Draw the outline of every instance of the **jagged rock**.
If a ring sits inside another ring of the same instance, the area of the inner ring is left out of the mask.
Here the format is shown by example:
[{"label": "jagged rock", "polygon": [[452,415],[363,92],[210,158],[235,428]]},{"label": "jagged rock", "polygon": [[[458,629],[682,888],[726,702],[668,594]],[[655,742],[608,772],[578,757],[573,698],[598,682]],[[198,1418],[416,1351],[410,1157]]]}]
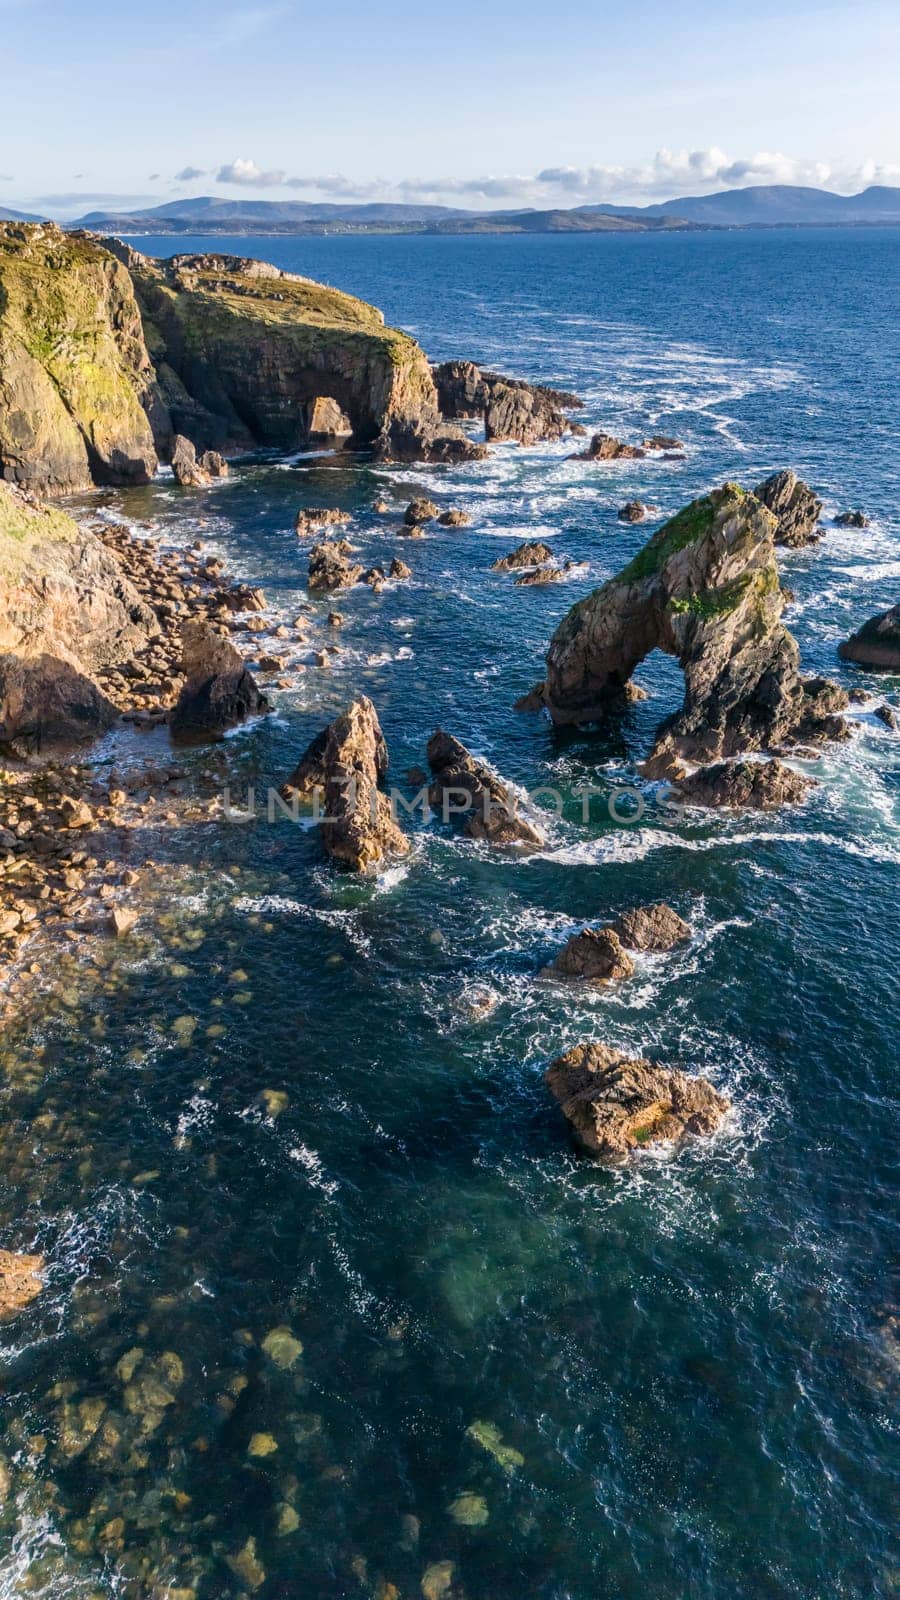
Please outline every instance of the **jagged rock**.
[{"label": "jagged rock", "polygon": [[42,1273],[45,1265],[44,1259],[39,1255],[23,1254],[0,1249],[0,1321],[5,1320],[34,1301],[43,1289]]},{"label": "jagged rock", "polygon": [[183,435],[179,434],[174,441],[171,463],[173,474],[177,483],[184,487],[199,487],[208,486],[212,480],[211,474],[198,462],[196,449],[193,443]]},{"label": "jagged rock", "polygon": [[471,520],[468,514],[459,509],[451,509],[444,512],[439,516],[438,521],[441,526],[456,528],[470,525]]},{"label": "jagged rock", "polygon": [[604,432],[594,433],[585,451],[575,454],[571,459],[590,460],[642,459],[646,453],[643,448],[625,443]]},{"label": "jagged rock", "polygon": [[865,529],[870,525],[870,518],[860,510],[851,510],[836,515],[834,519],[835,526],[844,528]]},{"label": "jagged rock", "polygon": [[408,579],[412,576],[412,569],[404,562],[398,558],[394,558],[391,563],[389,570],[389,578],[400,581]]},{"label": "jagged rock", "polygon": [[636,524],[645,520],[659,509],[653,505],[636,500],[628,502],[620,508],[617,514],[619,520],[631,524]]},{"label": "jagged rock", "polygon": [[261,612],[266,610],[266,601],[264,591],[245,583],[239,583],[231,586],[222,596],[223,602],[229,611],[236,612],[246,611],[255,612]]},{"label": "jagged rock", "polygon": [[388,753],[375,708],[367,697],[359,697],[349,708],[314,739],[283,789],[284,797],[318,801],[323,812],[320,828],[323,845],[328,854],[353,870],[362,871],[383,861],[387,857],[407,854],[410,842],[396,823],[389,797],[380,791],[388,770]]},{"label": "jagged rock", "polygon": [[301,508],[297,513],[295,521],[295,531],[300,537],[310,536],[323,526],[334,526],[347,524],[351,520],[349,512],[335,508]]},{"label": "jagged rock", "polygon": [[429,803],[446,821],[451,816],[466,816],[464,831],[472,838],[495,845],[518,844],[537,847],[543,844],[543,836],[537,828],[518,814],[518,802],[513,792],[483,763],[474,758],[461,742],[439,729],[429,741],[426,754],[434,777],[429,792]]},{"label": "jagged rock", "polygon": [[309,405],[307,412],[307,433],[310,441],[320,440],[345,439],[353,434],[353,425],[350,419],[333,398],[318,396]]},{"label": "jagged rock", "polygon": [[206,449],[199,458],[199,465],[212,479],[223,478],[229,476],[229,467],[227,461],[218,451],[211,449]]},{"label": "jagged rock", "polygon": [[688,776],[675,778],[675,796],[689,804],[707,807],[723,807],[737,809],[774,810],[786,804],[799,804],[816,785],[815,781],[795,772],[777,759],[763,762],[725,761],[702,767]]},{"label": "jagged rock", "polygon": [[269,705],[235,647],[205,624],[193,622],[185,625],[182,634],[184,684],[171,717],[170,730],[173,739],[179,742],[200,742],[219,738],[230,728],[269,709]]},{"label": "jagged rock", "polygon": [[568,568],[546,565],[524,573],[515,580],[515,587],[532,586],[543,586],[564,581],[568,574]]},{"label": "jagged rock", "polygon": [[757,487],[754,493],[773,514],[777,522],[775,543],[791,548],[801,548],[818,541],[823,536],[818,524],[823,504],[804,481],[800,480],[789,468],[772,475]]},{"label": "jagged rock", "polygon": [[156,384],[129,273],[98,240],[82,233],[66,233],[51,223],[31,226],[0,222],[0,477],[47,493],[70,491],[98,484],[144,483],[152,477],[158,463],[149,415],[156,405]]},{"label": "jagged rock", "polygon": [[383,498],[377,498],[372,505],[372,511],[377,514],[389,514],[391,511],[391,507],[388,501]]},{"label": "jagged rock", "polygon": [[900,717],[894,707],[885,702],[874,709],[874,715],[887,727],[893,731],[900,731]]},{"label": "jagged rock", "polygon": [[549,545],[542,541],[526,541],[504,557],[498,559],[492,563],[492,571],[507,572],[534,567],[552,560],[553,552]]},{"label": "jagged rock", "polygon": [[621,913],[613,920],[612,927],[625,948],[646,952],[659,952],[668,951],[691,938],[691,927],[670,907],[663,902],[650,905],[632,908]]},{"label": "jagged rock", "polygon": [[558,440],[568,432],[580,431],[564,414],[566,410],[581,408],[582,402],[578,396],[479,369],[474,363],[463,361],[442,363],[433,369],[441,412],[445,418],[464,419],[483,417],[485,424],[485,436],[488,441],[512,440],[528,446],[546,440]]},{"label": "jagged rock", "polygon": [[719,1127],[730,1105],[705,1079],[628,1056],[599,1042],[578,1045],[553,1062],[546,1073],[546,1081],[583,1148],[605,1161],[621,1162],[634,1150],[654,1143],[679,1141],[689,1135],[708,1135]]},{"label": "jagged rock", "polygon": [[841,735],[844,726],[834,713],[847,704],[843,690],[821,680],[806,686],[800,677],[797,645],[780,620],[784,604],[774,553],[775,520],[757,498],[732,483],[693,503],[664,525],[620,574],[573,607],[555,632],[547,657],[548,676],[538,696],[559,725],[597,722],[619,705],[634,668],[656,647],[676,657],[683,667],[686,693],[682,709],[660,726],[652,754],[643,769],[648,777],[667,777],[680,773],[682,762],[705,763],[721,757],[802,740],[807,742]]},{"label": "jagged rock", "polygon": [[634,973],[634,964],[624,948],[618,934],[611,928],[586,929],[571,937],[564,948],[550,965],[541,972],[542,977],[578,980],[590,984],[602,985],[629,977]]},{"label": "jagged rock", "polygon": [[309,590],[331,592],[354,585],[364,576],[364,567],[349,560],[353,548],[347,540],[321,542],[310,550],[308,586]]},{"label": "jagged rock", "polygon": [[424,497],[417,497],[412,500],[406,508],[404,515],[404,522],[409,526],[420,526],[439,517],[439,508],[431,501]]},{"label": "jagged rock", "polygon": [[850,639],[839,646],[838,653],[841,658],[872,670],[900,672],[900,602],[886,611],[871,618]]},{"label": "jagged rock", "polygon": [[685,447],[683,443],[676,438],[660,435],[655,435],[642,440],[642,449],[652,451],[683,451]]}]

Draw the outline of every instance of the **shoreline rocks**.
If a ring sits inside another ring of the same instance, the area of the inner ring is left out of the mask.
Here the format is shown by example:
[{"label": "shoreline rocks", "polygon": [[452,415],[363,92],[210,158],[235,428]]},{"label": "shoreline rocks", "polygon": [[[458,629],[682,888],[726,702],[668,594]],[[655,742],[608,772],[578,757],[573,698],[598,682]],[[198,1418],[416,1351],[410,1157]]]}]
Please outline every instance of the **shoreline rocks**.
[{"label": "shoreline rocks", "polygon": [[582,433],[581,426],[566,416],[567,411],[581,408],[583,401],[576,395],[483,370],[470,361],[450,361],[432,368],[442,415],[448,419],[465,420],[483,418],[486,442],[514,442],[527,446],[563,438],[566,433]]},{"label": "shoreline rocks", "polygon": [[872,617],[848,640],[839,645],[838,654],[841,659],[874,671],[900,672],[900,603]]},{"label": "shoreline rocks", "polygon": [[308,591],[332,592],[353,586],[363,578],[365,570],[361,564],[351,562],[349,558],[353,553],[353,547],[346,539],[337,541],[325,541],[314,546],[310,551],[308,567]]},{"label": "shoreline rocks", "polygon": [[572,456],[572,460],[603,461],[625,459],[643,459],[647,453],[644,448],[626,443],[603,431],[594,434],[585,450]]},{"label": "shoreline rocks", "polygon": [[540,972],[542,978],[573,980],[592,985],[604,985],[633,976],[634,964],[624,947],[618,935],[611,927],[597,929],[586,929],[572,936],[551,964]]},{"label": "shoreline rocks", "polygon": [[617,916],[610,925],[627,949],[653,953],[669,951],[677,946],[690,940],[692,933],[690,925],[683,919],[667,903],[659,902],[654,904],[630,908]]},{"label": "shoreline rocks", "polygon": [[577,1045],[552,1063],[545,1074],[546,1082],[582,1148],[605,1162],[620,1164],[635,1150],[659,1143],[679,1143],[689,1136],[701,1137],[713,1133],[722,1123],[730,1104],[705,1079],[660,1066],[596,1042]]},{"label": "shoreline rocks", "polygon": [[243,658],[231,642],[204,623],[192,622],[185,625],[182,633],[183,653],[182,668],[185,680],[170,719],[170,734],[175,743],[196,743],[220,739],[227,730],[254,716],[270,710],[269,703],[258,687]]},{"label": "shoreline rocks", "polygon": [[675,792],[677,797],[686,803],[703,807],[760,810],[773,810],[785,805],[795,805],[803,802],[811,790],[817,787],[815,780],[797,773],[776,758],[763,762],[734,760],[707,765],[677,779]]}]

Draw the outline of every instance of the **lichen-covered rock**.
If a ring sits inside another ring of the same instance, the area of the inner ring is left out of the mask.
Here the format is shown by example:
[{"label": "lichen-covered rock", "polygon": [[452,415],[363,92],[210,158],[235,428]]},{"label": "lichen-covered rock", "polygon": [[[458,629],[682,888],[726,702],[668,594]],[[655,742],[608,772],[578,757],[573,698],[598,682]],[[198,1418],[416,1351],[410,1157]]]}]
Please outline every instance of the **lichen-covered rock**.
[{"label": "lichen-covered rock", "polygon": [[553,552],[550,546],[544,541],[525,541],[505,556],[498,559],[492,563],[492,571],[507,572],[535,567],[552,560]]},{"label": "lichen-covered rock", "polygon": [[325,541],[314,546],[310,551],[308,585],[309,591],[332,592],[352,586],[363,578],[365,568],[349,559],[353,552],[353,546],[346,540]]},{"label": "lichen-covered rock", "polygon": [[284,798],[317,802],[322,814],[319,832],[328,855],[354,871],[363,871],[380,864],[388,857],[406,855],[411,845],[394,818],[390,797],[381,790],[388,768],[388,751],[375,709],[369,698],[361,696],[313,740],[283,789]]},{"label": "lichen-covered rock", "polygon": [[668,951],[691,938],[691,927],[666,903],[656,903],[651,905],[632,908],[620,913],[611,925],[625,948],[644,952],[659,952]]},{"label": "lichen-covered rock", "polygon": [[675,795],[685,803],[698,806],[758,810],[773,810],[787,804],[800,804],[816,785],[814,780],[796,772],[778,759],[766,761],[723,761],[699,768],[688,776],[684,774],[676,780]]},{"label": "lichen-covered rock", "polygon": [[900,672],[900,603],[871,618],[851,638],[840,645],[838,651],[841,658],[872,670]]},{"label": "lichen-covered rock", "polygon": [[677,1142],[689,1135],[708,1135],[719,1127],[730,1105],[705,1079],[627,1056],[622,1052],[596,1042],[577,1045],[551,1064],[545,1079],[582,1147],[606,1162],[619,1163],[636,1149],[663,1142]]},{"label": "lichen-covered rock", "polygon": [[603,985],[630,977],[634,971],[634,964],[613,928],[583,929],[572,936],[551,964],[541,972],[543,977],[578,981],[593,985]]},{"label": "lichen-covered rock", "polygon": [[835,712],[847,702],[842,690],[821,680],[807,686],[800,677],[797,645],[780,620],[784,604],[774,551],[775,519],[757,498],[731,483],[688,506],[661,528],[619,574],[572,608],[555,632],[547,655],[548,676],[538,695],[557,724],[597,722],[620,706],[622,694],[638,664],[656,647],[680,660],[685,679],[684,706],[660,727],[652,753],[643,770],[650,777],[679,776],[683,762],[706,763],[722,757],[787,743],[835,737],[842,729]]},{"label": "lichen-covered rock", "polygon": [[0,1248],[0,1321],[4,1321],[36,1299],[43,1289],[43,1280],[41,1276],[45,1264],[42,1256],[17,1253]]},{"label": "lichen-covered rock", "polygon": [[513,791],[483,763],[474,758],[462,743],[439,729],[429,741],[426,754],[434,777],[429,792],[429,804],[445,821],[454,816],[465,817],[464,830],[470,837],[495,845],[516,845],[539,847],[544,841],[539,829],[520,815],[519,802]]},{"label": "lichen-covered rock", "polygon": [[45,492],[60,492],[100,484],[146,483],[156,469],[154,438],[148,415],[158,404],[155,378],[129,273],[97,239],[80,233],[65,233],[56,226],[0,223],[0,477]]},{"label": "lichen-covered rock", "polygon": [[448,419],[466,419],[483,418],[485,425],[485,439],[495,442],[509,440],[528,445],[547,440],[558,440],[568,432],[579,431],[564,412],[580,408],[583,403],[578,396],[480,369],[471,361],[450,361],[433,368],[441,414]]},{"label": "lichen-covered rock", "polygon": [[598,432],[592,436],[585,450],[576,455],[571,459],[595,460],[641,459],[646,453],[642,447],[628,444],[605,432]]},{"label": "lichen-covered rock", "polygon": [[204,623],[191,622],[182,631],[184,684],[171,717],[170,728],[172,738],[180,743],[201,742],[219,739],[230,728],[270,708],[235,646]]},{"label": "lichen-covered rock", "polygon": [[818,541],[823,536],[818,522],[822,511],[822,503],[812,490],[788,468],[772,475],[757,487],[754,493],[775,516],[777,524],[775,542],[790,548],[801,548]]}]

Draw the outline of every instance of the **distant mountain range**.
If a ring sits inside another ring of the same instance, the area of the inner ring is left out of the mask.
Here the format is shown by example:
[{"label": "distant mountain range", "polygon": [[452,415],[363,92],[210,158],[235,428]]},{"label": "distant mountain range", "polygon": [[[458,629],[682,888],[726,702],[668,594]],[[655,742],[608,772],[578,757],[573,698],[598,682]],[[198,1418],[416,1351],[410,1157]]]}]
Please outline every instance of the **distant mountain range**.
[{"label": "distant mountain range", "polygon": [[0,222],[26,222],[31,223],[46,220],[33,214],[19,212],[11,209],[0,206]]},{"label": "distant mountain range", "polygon": [[[571,208],[525,209],[483,212],[441,206],[386,203],[350,204],[290,201],[233,200],[209,196],[172,201],[157,207],[129,212],[92,211],[66,226],[122,235],[191,234],[213,235],[366,233],[453,234],[493,233],[628,232],[674,229],[831,225],[900,224],[900,188],[873,186],[854,196],[843,196],[822,189],[793,186],[758,186],[640,206],[593,204]],[[0,220],[35,221],[41,219],[0,208]]]}]

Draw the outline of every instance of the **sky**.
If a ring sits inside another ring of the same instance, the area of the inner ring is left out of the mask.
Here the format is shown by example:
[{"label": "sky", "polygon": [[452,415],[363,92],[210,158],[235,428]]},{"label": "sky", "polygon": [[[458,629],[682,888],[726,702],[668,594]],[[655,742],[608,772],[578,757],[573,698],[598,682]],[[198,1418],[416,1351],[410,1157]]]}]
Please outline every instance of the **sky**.
[{"label": "sky", "polygon": [[648,202],[757,183],[807,183],[850,194],[873,182],[900,183],[900,5],[883,0],[826,5],[808,0],[751,0],[745,5],[709,0],[569,0],[565,8],[539,0],[462,0],[439,6],[426,0],[261,0],[257,3],[157,0],[149,7],[104,0],[0,0],[0,206],[69,218],[91,209],[131,209],[201,194],[262,199],[395,200],[472,208]]}]

